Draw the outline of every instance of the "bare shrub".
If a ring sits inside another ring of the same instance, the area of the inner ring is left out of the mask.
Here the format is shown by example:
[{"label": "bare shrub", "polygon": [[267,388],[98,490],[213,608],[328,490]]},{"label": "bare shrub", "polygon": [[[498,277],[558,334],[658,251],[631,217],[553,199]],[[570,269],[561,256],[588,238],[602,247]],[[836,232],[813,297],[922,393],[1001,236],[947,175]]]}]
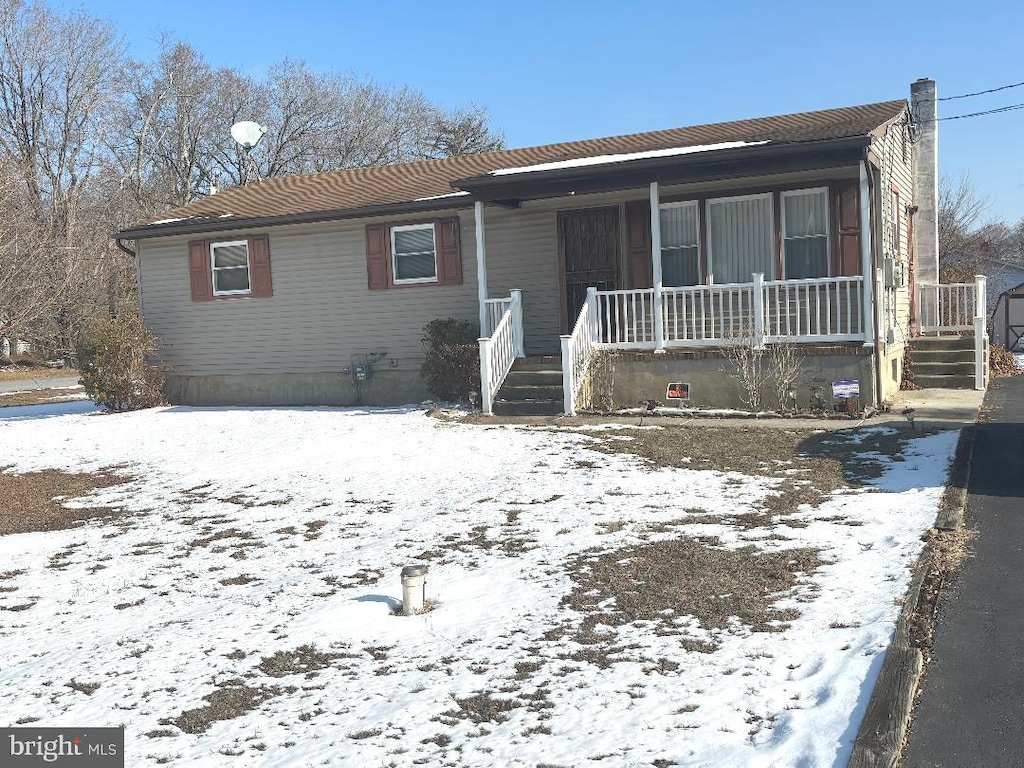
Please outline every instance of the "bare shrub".
[{"label": "bare shrub", "polygon": [[156,339],[145,327],[140,317],[134,314],[126,314],[115,318],[90,321],[80,336],[76,349],[83,386],[89,398],[109,411],[120,412],[153,407],[164,403],[163,391],[165,369],[151,363],[147,358],[155,352]]},{"label": "bare shrub", "polygon": [[784,341],[769,346],[767,351],[768,361],[768,371],[772,381],[780,410],[785,411],[788,406],[795,406],[795,398],[790,396],[790,392],[795,390],[801,374],[804,358],[799,352],[796,344],[790,341]]},{"label": "bare shrub", "polygon": [[766,348],[758,337],[752,324],[748,323],[741,326],[735,331],[727,332],[724,354],[734,370],[728,371],[738,382],[742,390],[740,397],[743,403],[755,411],[760,410],[762,402],[762,389],[772,374],[769,360],[766,355]]},{"label": "bare shrub", "polygon": [[601,350],[593,353],[591,359],[587,375],[587,379],[581,389],[581,398],[586,404],[588,409],[604,413],[610,412],[615,409],[614,394],[615,366],[617,355],[610,351]]}]

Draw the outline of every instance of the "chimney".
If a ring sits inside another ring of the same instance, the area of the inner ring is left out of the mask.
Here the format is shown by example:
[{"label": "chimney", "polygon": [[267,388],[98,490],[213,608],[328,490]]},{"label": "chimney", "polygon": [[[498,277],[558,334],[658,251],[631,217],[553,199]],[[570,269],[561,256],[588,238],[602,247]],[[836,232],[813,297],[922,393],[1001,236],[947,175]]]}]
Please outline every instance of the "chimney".
[{"label": "chimney", "polygon": [[937,146],[938,135],[937,116],[937,94],[935,80],[923,78],[911,84],[910,111],[916,137],[913,156],[914,202],[917,207],[914,224],[914,272],[916,283],[938,283],[938,169]]}]

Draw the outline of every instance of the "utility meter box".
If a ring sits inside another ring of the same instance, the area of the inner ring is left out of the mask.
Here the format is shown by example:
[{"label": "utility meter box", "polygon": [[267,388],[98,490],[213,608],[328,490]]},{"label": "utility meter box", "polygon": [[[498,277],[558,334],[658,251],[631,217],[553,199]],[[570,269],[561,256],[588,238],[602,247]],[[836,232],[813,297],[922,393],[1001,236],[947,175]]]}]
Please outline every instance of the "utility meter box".
[{"label": "utility meter box", "polygon": [[906,266],[904,262],[889,258],[885,258],[883,264],[883,270],[884,274],[883,279],[885,288],[901,288],[905,286],[906,282],[905,274]]}]

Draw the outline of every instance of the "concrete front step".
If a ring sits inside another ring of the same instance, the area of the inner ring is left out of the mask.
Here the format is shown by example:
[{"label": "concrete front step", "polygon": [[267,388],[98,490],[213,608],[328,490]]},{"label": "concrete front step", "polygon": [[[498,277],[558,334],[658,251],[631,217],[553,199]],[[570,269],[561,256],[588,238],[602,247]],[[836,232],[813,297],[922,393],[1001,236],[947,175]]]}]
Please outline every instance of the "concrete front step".
[{"label": "concrete front step", "polygon": [[975,371],[975,366],[972,354],[970,361],[960,361],[956,362],[946,361],[923,361],[915,358],[913,362],[913,369],[915,376],[928,375],[958,375],[973,376]]},{"label": "concrete front step", "polygon": [[916,337],[911,340],[910,345],[915,351],[922,350],[960,350],[964,349],[973,350],[974,346],[974,338],[972,334],[965,336],[929,337]]},{"label": "concrete front step", "polygon": [[913,381],[917,387],[922,388],[955,389],[974,389],[975,385],[975,378],[973,374],[969,375],[961,375],[951,374],[947,375],[919,374],[915,373]]},{"label": "concrete front step", "polygon": [[973,347],[969,349],[931,349],[927,348],[923,349],[912,347],[911,355],[914,364],[923,363],[950,362],[950,363],[973,362],[975,353]]},{"label": "concrete front step", "polygon": [[556,386],[561,387],[562,383],[562,372],[559,370],[555,371],[547,370],[520,370],[512,369],[506,377],[504,386]]},{"label": "concrete front step", "polygon": [[522,416],[554,416],[563,413],[564,408],[563,399],[552,399],[509,400],[499,399],[493,403],[492,410],[495,415]]},{"label": "concrete front step", "polygon": [[499,397],[504,400],[513,401],[519,401],[536,400],[540,401],[553,400],[560,400],[563,396],[563,387],[560,381],[557,385],[514,385],[507,379],[499,391]]},{"label": "concrete front step", "polygon": [[555,371],[561,374],[561,356],[531,356],[529,357],[516,359],[513,364],[512,371]]}]

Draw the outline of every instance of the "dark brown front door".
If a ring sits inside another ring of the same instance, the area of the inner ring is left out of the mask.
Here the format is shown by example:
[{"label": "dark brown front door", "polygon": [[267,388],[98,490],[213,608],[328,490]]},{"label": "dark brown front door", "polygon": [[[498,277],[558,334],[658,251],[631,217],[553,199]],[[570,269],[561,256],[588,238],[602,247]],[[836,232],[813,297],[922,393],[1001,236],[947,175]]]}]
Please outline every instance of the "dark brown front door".
[{"label": "dark brown front door", "polygon": [[563,310],[562,325],[564,333],[571,330],[585,301],[587,288],[592,286],[600,290],[616,290],[618,283],[619,249],[619,209],[614,207],[558,212],[560,261],[564,287],[562,306]]}]

